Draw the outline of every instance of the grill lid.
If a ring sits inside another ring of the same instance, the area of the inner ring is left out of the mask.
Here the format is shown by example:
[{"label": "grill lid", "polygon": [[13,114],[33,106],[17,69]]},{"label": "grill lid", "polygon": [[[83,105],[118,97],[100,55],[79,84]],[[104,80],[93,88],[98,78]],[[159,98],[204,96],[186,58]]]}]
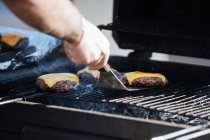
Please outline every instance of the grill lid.
[{"label": "grill lid", "polygon": [[210,45],[210,10],[208,7],[208,3],[203,1],[202,2],[193,0],[191,1],[185,1],[177,0],[169,1],[161,0],[155,1],[149,0],[138,0],[126,1],[114,0],[114,6],[113,23],[106,26],[100,26],[101,28],[105,28],[113,31],[113,36],[120,48],[138,50],[144,52],[156,52],[179,55],[185,56],[189,56],[203,58],[210,58],[210,51],[209,53]]}]

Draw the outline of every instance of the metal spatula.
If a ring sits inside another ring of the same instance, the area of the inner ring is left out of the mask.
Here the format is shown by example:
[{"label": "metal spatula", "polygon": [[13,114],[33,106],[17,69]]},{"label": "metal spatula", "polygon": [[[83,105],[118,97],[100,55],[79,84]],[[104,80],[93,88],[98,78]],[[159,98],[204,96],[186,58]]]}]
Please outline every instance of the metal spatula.
[{"label": "metal spatula", "polygon": [[107,88],[114,89],[122,90],[133,91],[138,90],[140,89],[132,88],[127,88],[122,82],[116,75],[110,67],[108,63],[105,67],[104,65],[104,70],[106,71],[102,72],[101,72],[99,80],[99,84],[98,86],[103,88]]}]

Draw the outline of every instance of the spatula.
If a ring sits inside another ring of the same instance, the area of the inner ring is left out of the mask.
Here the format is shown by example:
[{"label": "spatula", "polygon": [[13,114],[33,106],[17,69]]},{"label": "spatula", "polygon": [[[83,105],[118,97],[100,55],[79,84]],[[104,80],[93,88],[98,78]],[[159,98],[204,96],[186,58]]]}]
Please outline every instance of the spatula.
[{"label": "spatula", "polygon": [[123,90],[131,91],[140,90],[136,88],[127,88],[122,82],[116,75],[110,67],[108,63],[107,65],[103,67],[105,71],[100,73],[99,84],[98,86],[104,88],[114,89]]}]

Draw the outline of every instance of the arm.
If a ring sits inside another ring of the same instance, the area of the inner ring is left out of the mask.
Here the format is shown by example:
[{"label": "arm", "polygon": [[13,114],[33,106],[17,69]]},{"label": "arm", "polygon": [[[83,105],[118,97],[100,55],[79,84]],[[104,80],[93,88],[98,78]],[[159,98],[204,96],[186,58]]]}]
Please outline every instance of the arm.
[{"label": "arm", "polygon": [[80,14],[74,5],[68,0],[5,0],[5,2],[10,9],[20,18],[28,24],[36,28],[45,33],[55,36],[64,40],[64,46],[66,54],[74,63],[88,65],[90,69],[98,69],[102,67],[107,63],[109,56],[110,52],[109,47],[109,43],[107,39],[100,31],[97,27],[88,21],[83,20]]},{"label": "arm", "polygon": [[41,31],[46,33],[60,38],[66,40],[70,42],[74,42],[78,41],[81,36],[82,32],[82,25],[81,16],[80,14],[74,5],[68,0],[5,0],[6,5],[20,18],[28,24],[40,30]]}]

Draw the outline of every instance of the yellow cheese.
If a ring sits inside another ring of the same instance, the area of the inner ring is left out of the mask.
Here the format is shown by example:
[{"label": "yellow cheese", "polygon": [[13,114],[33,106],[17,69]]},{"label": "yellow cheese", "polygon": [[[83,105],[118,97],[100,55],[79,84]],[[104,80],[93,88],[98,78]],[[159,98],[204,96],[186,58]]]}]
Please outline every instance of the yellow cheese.
[{"label": "yellow cheese", "polygon": [[45,81],[45,85],[46,84],[49,86],[47,87],[52,87],[56,82],[64,80],[64,81],[68,81],[66,80],[77,82],[75,83],[79,84],[79,80],[77,76],[75,74],[67,73],[53,73],[51,74],[47,74],[39,77],[38,79],[41,79]]},{"label": "yellow cheese", "polygon": [[2,36],[1,41],[2,42],[6,44],[11,47],[14,47],[18,42],[19,40],[20,42],[21,37],[17,35],[11,34],[6,35]]},{"label": "yellow cheese", "polygon": [[125,74],[128,80],[129,85],[131,85],[133,80],[137,79],[138,78],[145,78],[154,77],[161,78],[164,82],[166,80],[165,76],[161,75],[163,74],[155,73],[151,73],[136,71],[132,72],[129,72]]}]

